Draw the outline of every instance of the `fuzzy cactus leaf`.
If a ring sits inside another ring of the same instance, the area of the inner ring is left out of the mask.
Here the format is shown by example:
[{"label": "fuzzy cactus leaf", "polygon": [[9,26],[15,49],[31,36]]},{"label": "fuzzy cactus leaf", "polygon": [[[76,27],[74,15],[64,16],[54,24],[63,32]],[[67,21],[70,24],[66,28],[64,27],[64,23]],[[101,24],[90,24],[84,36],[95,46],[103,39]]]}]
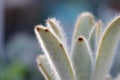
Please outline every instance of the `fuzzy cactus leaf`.
[{"label": "fuzzy cactus leaf", "polygon": [[62,42],[67,41],[65,39],[65,35],[63,30],[61,26],[59,21],[54,18],[49,18],[48,20],[47,18],[46,24],[48,28],[50,28],[51,31],[56,34],[56,35]]},{"label": "fuzzy cactus leaf", "polygon": [[95,51],[96,41],[95,32],[96,28],[95,30],[96,26],[96,23],[95,25],[91,31],[88,39],[89,43],[91,47],[92,52],[94,53]]},{"label": "fuzzy cactus leaf", "polygon": [[94,24],[94,19],[93,15],[87,12],[83,13],[78,17],[75,27],[75,29],[73,35],[73,41],[77,39],[75,38],[78,38],[80,36],[84,36],[87,40],[89,36],[89,34]]},{"label": "fuzzy cactus leaf", "polygon": [[37,58],[37,61],[38,67],[42,73],[45,78],[45,80],[59,80],[61,79],[57,76],[56,78],[56,74],[58,74],[53,71],[54,70],[49,63],[49,62],[46,56],[44,55],[46,54],[41,54],[43,55],[39,55]]},{"label": "fuzzy cactus leaf", "polygon": [[75,74],[77,79],[75,80],[91,80],[92,73],[93,67],[92,53],[91,52],[90,47],[87,41],[84,37],[80,37],[76,40],[72,54],[72,59],[71,57],[72,61],[73,67],[75,71]]},{"label": "fuzzy cactus leaf", "polygon": [[120,16],[117,17],[110,22],[107,27],[103,34],[99,43],[98,49],[97,51],[96,62],[95,69],[93,75],[93,80],[104,80],[106,75],[107,75],[111,67],[110,67],[115,54],[114,55],[115,48],[119,38],[120,34]]},{"label": "fuzzy cactus leaf", "polygon": [[96,38],[96,43],[98,47],[98,45],[99,39],[101,34],[102,28],[102,23],[100,19],[96,24],[96,36],[95,34]]},{"label": "fuzzy cactus leaf", "polygon": [[45,52],[46,55],[51,62],[51,63],[54,67],[58,73],[59,77],[60,75],[61,80],[74,80],[74,76],[73,71],[71,67],[71,64],[69,58],[67,54],[67,52],[64,47],[64,46],[60,40],[56,37],[55,36],[49,29],[44,27],[40,25],[38,26],[36,26],[35,31],[38,38],[38,40],[41,44],[42,47]]},{"label": "fuzzy cactus leaf", "polygon": [[[39,42],[44,52],[44,56],[38,57],[38,66],[45,77],[46,79],[51,80],[115,80],[111,77],[113,76],[108,76],[112,63],[113,59],[115,55],[115,51],[117,43],[120,37],[120,16],[117,17],[112,20],[107,26],[101,36],[101,31],[102,25],[101,21],[99,21],[94,24],[94,18],[90,13],[84,12],[86,13],[83,13],[79,16],[75,26],[75,29],[73,33],[72,40],[72,46],[68,48],[72,48],[71,49],[70,51],[67,50],[68,46],[67,46],[65,41],[66,37],[64,36],[64,32],[63,32],[59,23],[59,21],[54,18],[47,19],[46,24],[47,24],[46,27],[39,25],[35,27],[35,32]],[[120,79],[118,77],[118,79],[116,78],[118,80]],[[51,75],[50,73],[51,71]]]},{"label": "fuzzy cactus leaf", "polygon": [[91,31],[88,39],[89,43],[91,47],[92,53],[93,51],[93,55],[95,58],[95,52],[97,45],[98,40],[99,40],[100,33],[101,29],[100,31],[101,27],[101,21],[97,21],[99,22],[96,22]]}]

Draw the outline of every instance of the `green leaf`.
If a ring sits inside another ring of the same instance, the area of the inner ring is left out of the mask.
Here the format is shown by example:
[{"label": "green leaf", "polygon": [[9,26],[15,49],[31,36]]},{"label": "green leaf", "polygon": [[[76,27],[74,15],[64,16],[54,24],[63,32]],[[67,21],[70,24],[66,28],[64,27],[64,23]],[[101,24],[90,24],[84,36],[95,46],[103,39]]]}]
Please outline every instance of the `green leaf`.
[{"label": "green leaf", "polygon": [[59,75],[61,79],[62,80],[74,80],[73,69],[72,71],[71,65],[67,52],[64,48],[64,46],[60,40],[55,37],[55,35],[49,30],[47,30],[49,29],[44,27],[40,25],[38,26],[36,26],[35,31],[39,41],[47,57],[51,64],[52,65],[53,65],[56,70],[56,71]]},{"label": "green leaf", "polygon": [[93,61],[91,51],[88,43],[86,39],[82,37],[80,37],[76,40],[72,54],[72,61],[73,67],[75,71],[75,73],[77,80],[91,80],[92,73],[93,67]]},{"label": "green leaf", "polygon": [[108,25],[102,36],[100,41],[99,44],[97,52],[96,61],[95,69],[93,75],[93,80],[104,80],[110,69],[111,64],[115,54],[114,53],[116,47],[120,34],[120,16],[117,17],[110,22],[110,24],[108,24]]}]

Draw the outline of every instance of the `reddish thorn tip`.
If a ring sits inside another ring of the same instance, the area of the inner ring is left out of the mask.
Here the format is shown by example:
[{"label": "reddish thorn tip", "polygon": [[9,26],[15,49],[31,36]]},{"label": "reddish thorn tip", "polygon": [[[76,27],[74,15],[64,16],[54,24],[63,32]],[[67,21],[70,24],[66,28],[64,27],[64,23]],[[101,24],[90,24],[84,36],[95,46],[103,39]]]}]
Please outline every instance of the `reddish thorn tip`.
[{"label": "reddish thorn tip", "polygon": [[35,30],[40,31],[40,28],[38,27],[35,28],[37,29]]},{"label": "reddish thorn tip", "polygon": [[61,47],[64,47],[62,46],[64,45],[60,44]]},{"label": "reddish thorn tip", "polygon": [[45,28],[45,32],[48,32],[50,30],[46,29]]},{"label": "reddish thorn tip", "polygon": [[79,36],[78,41],[83,41],[83,39],[84,38],[80,37]]}]

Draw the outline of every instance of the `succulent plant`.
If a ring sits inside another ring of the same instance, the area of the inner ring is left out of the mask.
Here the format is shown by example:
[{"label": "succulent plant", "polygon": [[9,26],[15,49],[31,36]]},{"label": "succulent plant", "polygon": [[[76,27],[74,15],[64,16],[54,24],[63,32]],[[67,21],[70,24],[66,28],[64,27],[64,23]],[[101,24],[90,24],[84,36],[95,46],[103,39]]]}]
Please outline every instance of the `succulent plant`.
[{"label": "succulent plant", "polygon": [[91,14],[87,12],[85,12],[80,15],[77,20],[74,31],[73,32],[71,47],[67,46],[66,42],[66,37],[64,31],[63,31],[59,21],[54,18],[50,18],[46,20],[46,24],[45,26],[41,25],[37,25],[35,28],[35,32],[38,39],[38,41],[44,52],[44,54],[38,56],[37,59],[37,63],[39,68],[46,80],[114,80],[110,77],[112,76],[106,76],[110,74],[109,73],[115,53],[114,52],[116,48],[116,46],[120,36],[120,16],[116,17],[107,25],[106,29],[102,32],[101,30],[102,22],[100,21],[95,21],[94,16]]}]

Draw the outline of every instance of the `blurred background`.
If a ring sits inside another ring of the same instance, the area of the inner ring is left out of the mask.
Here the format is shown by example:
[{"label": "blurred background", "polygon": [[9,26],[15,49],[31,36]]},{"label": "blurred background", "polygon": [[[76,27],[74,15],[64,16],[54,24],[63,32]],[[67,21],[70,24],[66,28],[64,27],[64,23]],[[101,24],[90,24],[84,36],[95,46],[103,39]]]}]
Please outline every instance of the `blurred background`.
[{"label": "blurred background", "polygon": [[[60,20],[62,24],[65,27],[63,27],[67,33],[66,33],[68,37],[68,41],[70,42],[72,33],[73,27],[75,23],[77,16],[82,12],[88,11],[95,15],[96,19],[97,20],[101,19],[104,24],[103,23],[103,28],[113,17],[120,14],[120,0],[0,0],[0,80],[44,80],[44,79],[38,69],[36,63],[36,56],[40,54],[42,54],[42,52],[39,46],[36,38],[34,32],[34,26],[38,24],[45,24],[45,20],[50,17],[55,17]],[[113,61],[114,66],[112,66],[110,73],[115,78],[120,71],[120,40],[119,43],[114,62]]]}]

